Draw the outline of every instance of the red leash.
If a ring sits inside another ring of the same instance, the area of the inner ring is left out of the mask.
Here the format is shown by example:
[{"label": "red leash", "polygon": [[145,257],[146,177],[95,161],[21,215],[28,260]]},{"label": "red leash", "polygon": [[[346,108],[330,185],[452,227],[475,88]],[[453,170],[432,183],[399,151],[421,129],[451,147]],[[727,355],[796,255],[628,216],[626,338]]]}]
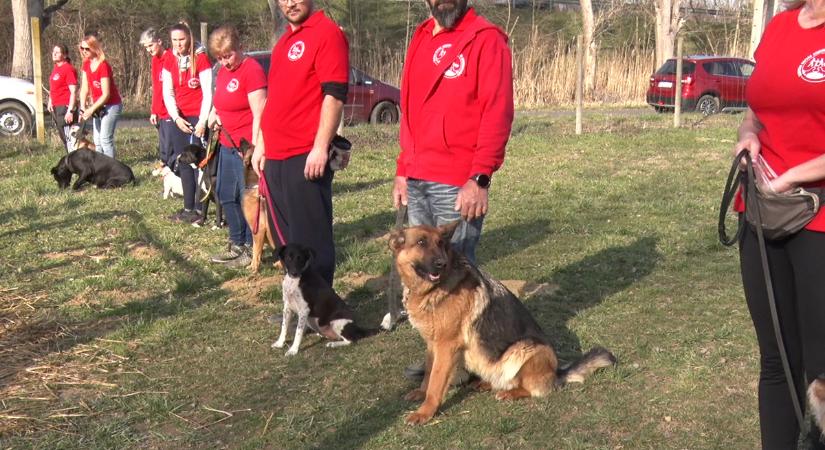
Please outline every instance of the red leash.
[{"label": "red leash", "polygon": [[[267,199],[267,204],[269,213],[275,228],[276,234],[280,241],[282,246],[286,246],[286,241],[283,236],[279,226],[277,220],[273,203],[268,188],[263,169],[260,173],[259,191],[262,196]],[[260,211],[260,207],[258,213],[258,215]]]}]

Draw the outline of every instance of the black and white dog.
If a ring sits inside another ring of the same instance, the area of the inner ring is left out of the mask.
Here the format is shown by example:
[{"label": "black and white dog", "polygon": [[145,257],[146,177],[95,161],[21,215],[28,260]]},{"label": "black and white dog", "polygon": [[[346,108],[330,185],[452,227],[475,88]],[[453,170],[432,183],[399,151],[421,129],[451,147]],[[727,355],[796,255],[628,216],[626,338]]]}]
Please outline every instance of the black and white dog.
[{"label": "black and white dog", "polygon": [[297,354],[306,327],[308,326],[318,333],[331,341],[326,344],[327,347],[336,347],[348,345],[361,339],[376,334],[379,329],[364,329],[355,324],[351,310],[341,298],[311,266],[313,251],[299,244],[289,244],[280,248],[278,255],[286,272],[282,285],[284,306],[282,327],[278,340],[272,344],[272,348],[284,348],[287,333],[293,314],[299,316],[294,341],[285,355],[289,356]]},{"label": "black and white dog", "polygon": [[86,183],[91,183],[100,188],[113,188],[120,187],[130,182],[135,182],[134,174],[128,166],[104,154],[89,150],[77,150],[62,157],[55,167],[51,168],[51,173],[61,189],[67,188],[71,182],[73,173],[78,176],[72,188],[77,191]]},{"label": "black and white dog", "polygon": [[207,155],[206,149],[196,144],[190,144],[183,149],[178,159],[178,164],[189,164],[194,169],[198,171],[198,177],[199,195],[203,202],[203,215],[196,225],[201,226],[205,224],[210,202],[214,203],[216,208],[216,218],[214,228],[222,228],[224,221],[222,207],[217,198],[216,186],[217,180],[218,161],[219,155],[215,154],[207,163],[205,167],[201,169],[199,166]]}]

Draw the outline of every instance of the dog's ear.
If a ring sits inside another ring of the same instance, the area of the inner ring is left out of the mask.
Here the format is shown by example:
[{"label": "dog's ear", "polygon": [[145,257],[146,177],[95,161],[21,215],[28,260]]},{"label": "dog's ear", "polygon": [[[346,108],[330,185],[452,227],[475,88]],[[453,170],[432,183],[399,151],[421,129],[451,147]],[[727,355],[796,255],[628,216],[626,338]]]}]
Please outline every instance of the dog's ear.
[{"label": "dog's ear", "polygon": [[307,270],[310,266],[316,255],[314,250],[310,248],[306,247],[305,250],[307,257],[307,258],[304,265],[301,270],[302,273]]},{"label": "dog's ear", "polygon": [[439,233],[444,241],[447,242],[451,240],[454,233],[456,229],[460,224],[462,220],[457,220],[450,223],[438,227]]},{"label": "dog's ear", "polygon": [[388,243],[390,248],[393,252],[397,252],[401,250],[401,249],[405,243],[405,229],[399,229],[394,231],[390,235],[389,241]]},{"label": "dog's ear", "polygon": [[284,260],[284,255],[286,247],[287,246],[280,246],[277,250],[276,254],[279,260],[282,261]]}]

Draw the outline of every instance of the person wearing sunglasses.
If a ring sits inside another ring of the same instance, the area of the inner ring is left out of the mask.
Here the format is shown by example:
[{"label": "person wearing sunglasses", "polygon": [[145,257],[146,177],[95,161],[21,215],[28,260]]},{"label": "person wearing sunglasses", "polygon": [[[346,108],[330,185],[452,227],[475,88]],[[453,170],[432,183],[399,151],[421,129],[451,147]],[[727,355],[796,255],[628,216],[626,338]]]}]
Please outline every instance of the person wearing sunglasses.
[{"label": "person wearing sunglasses", "polygon": [[51,114],[57,128],[58,134],[64,146],[66,146],[68,151],[73,150],[67,147],[67,128],[76,118],[77,84],[78,86],[77,73],[70,60],[67,47],[60,44],[53,47],[52,54],[52,59],[54,63],[54,67],[49,79],[49,97],[47,107]]},{"label": "person wearing sunglasses", "polygon": [[207,122],[212,103],[212,70],[204,47],[194,42],[189,26],[182,22],[170,27],[170,37],[173,55],[165,61],[161,75],[164,103],[173,123],[170,133],[171,146],[173,151],[166,163],[168,167],[179,172],[183,187],[184,201],[183,208],[168,218],[174,222],[195,223],[200,221],[202,214],[202,204],[199,199],[197,183],[198,179],[197,170],[186,164],[176,165],[176,160],[186,147],[191,144],[204,145],[207,134]]},{"label": "person wearing sunglasses", "polygon": [[173,153],[170,138],[170,131],[175,126],[167,110],[163,100],[161,72],[167,59],[172,58],[172,52],[164,47],[160,33],[151,26],[140,35],[139,43],[147,52],[151,59],[151,72],[152,94],[149,122],[158,129],[159,143],[159,159],[165,166]]},{"label": "person wearing sunglasses", "polygon": [[342,30],[320,10],[315,10],[313,0],[278,0],[280,10],[288,22],[286,31],[273,47],[268,78],[269,90],[261,122],[261,139],[257,140],[251,163],[257,172],[264,172],[267,186],[277,212],[278,229],[282,231],[286,242],[299,243],[312,249],[316,255],[311,264],[331,286],[335,267],[335,250],[333,238],[332,184],[333,174],[328,163],[329,147],[338,127],[347,96],[349,67],[348,42]]},{"label": "person wearing sunglasses", "polygon": [[87,34],[79,44],[80,53],[83,59],[82,70],[82,78],[79,99],[81,107],[81,121],[86,121],[93,119],[93,134],[96,150],[110,157],[115,158],[116,154],[114,135],[118,119],[122,111],[122,101],[114,80],[112,68],[106,58],[100,39],[94,34]]}]

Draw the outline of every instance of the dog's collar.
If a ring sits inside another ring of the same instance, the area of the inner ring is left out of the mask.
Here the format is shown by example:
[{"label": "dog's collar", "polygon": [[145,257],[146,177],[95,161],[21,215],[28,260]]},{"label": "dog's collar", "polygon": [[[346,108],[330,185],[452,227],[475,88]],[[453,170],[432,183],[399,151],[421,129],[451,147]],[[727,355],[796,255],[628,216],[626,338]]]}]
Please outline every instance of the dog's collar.
[{"label": "dog's collar", "polygon": [[253,184],[255,185],[251,185],[245,186],[246,191],[247,190],[251,190],[256,189],[259,187],[259,184]]}]

